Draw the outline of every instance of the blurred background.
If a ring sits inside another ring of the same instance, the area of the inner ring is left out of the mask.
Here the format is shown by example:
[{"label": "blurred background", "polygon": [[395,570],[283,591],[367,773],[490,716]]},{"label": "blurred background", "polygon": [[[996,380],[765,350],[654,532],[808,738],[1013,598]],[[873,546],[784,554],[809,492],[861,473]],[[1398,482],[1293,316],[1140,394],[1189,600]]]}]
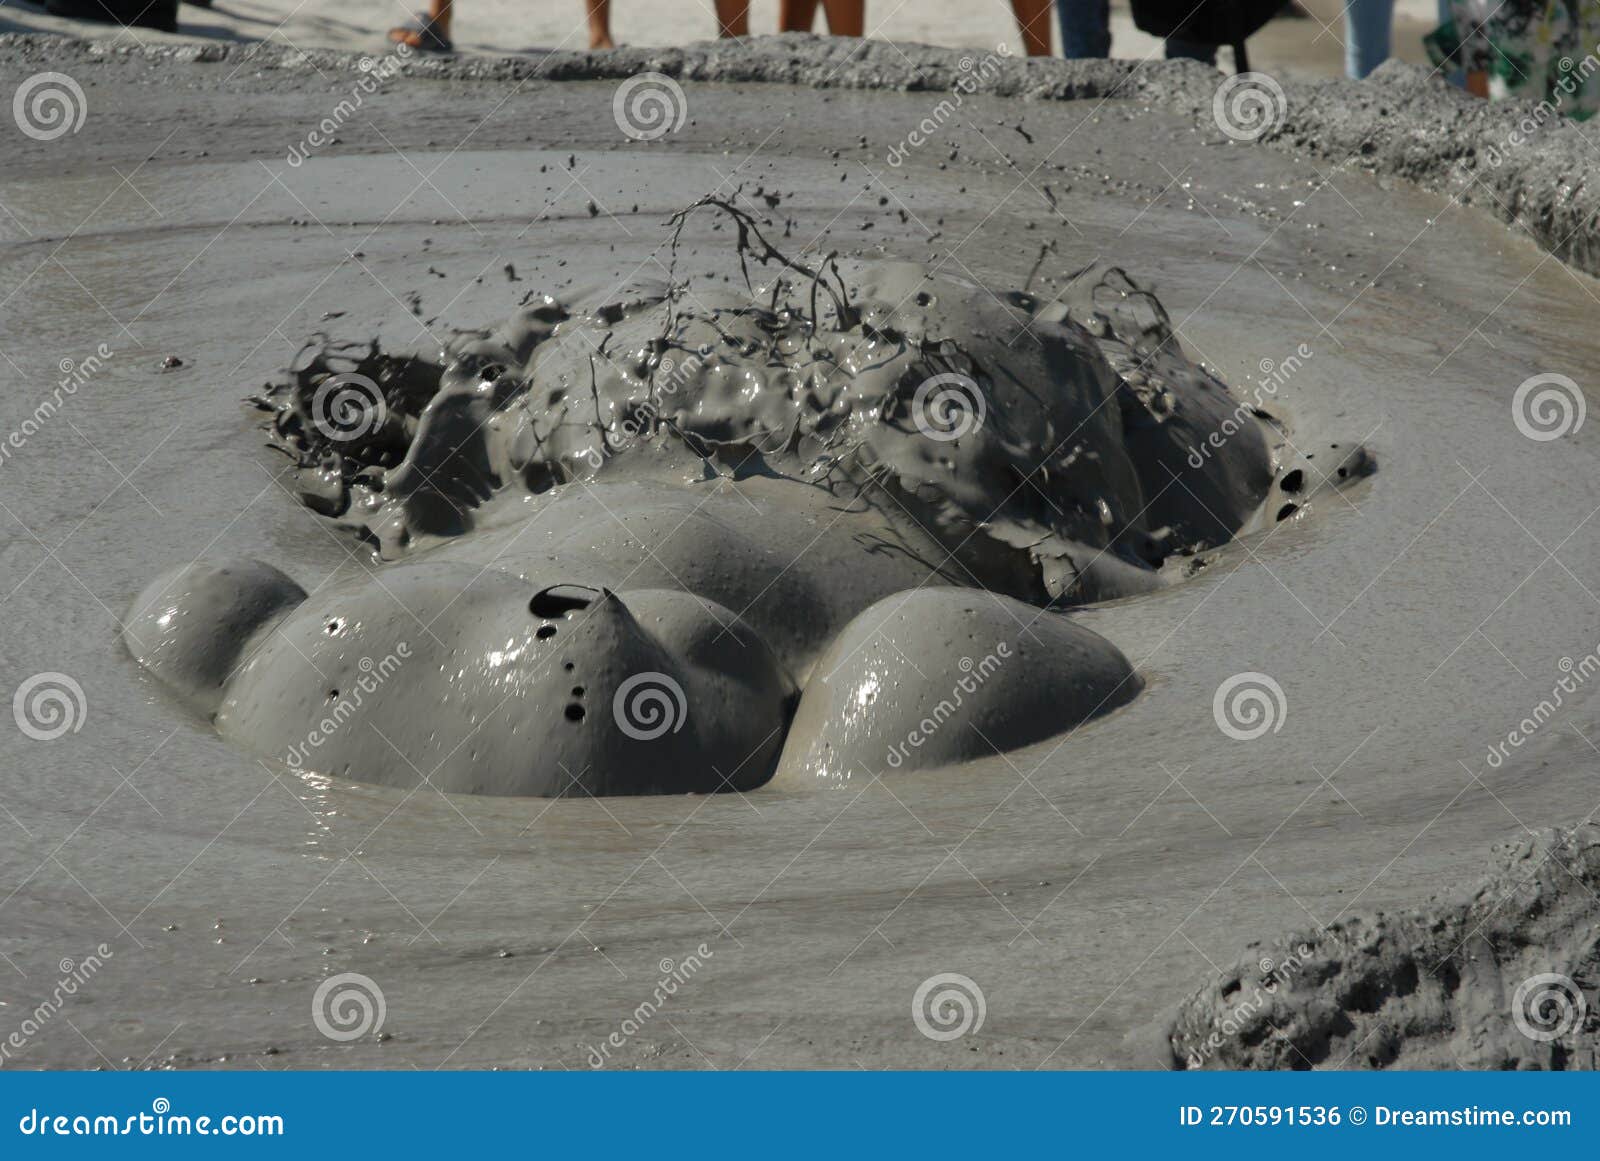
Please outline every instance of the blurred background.
[{"label": "blurred background", "polygon": [[[207,7],[182,4],[177,35],[95,24],[47,14],[44,4],[21,0],[0,0],[0,32],[37,31],[156,43],[182,39],[268,40],[303,48],[339,48],[364,52],[385,46],[385,30],[408,19],[417,5],[393,0],[222,0]],[[586,48],[587,23],[583,0],[457,0],[452,34],[457,51],[494,54]],[[1003,43],[1020,56],[1022,44],[1007,0],[869,0],[865,27],[872,38],[948,46],[992,49]],[[1343,76],[1343,0],[1299,0],[1249,40],[1251,67],[1284,76]],[[710,0],[614,0],[611,10],[612,31],[619,45],[670,46],[712,38],[716,29]],[[1392,55],[1407,62],[1428,63],[1421,37],[1438,25],[1436,0],[1395,0]],[[1126,0],[1112,0],[1112,56],[1160,59],[1161,41],[1135,29]],[[752,0],[750,21],[753,34],[771,33],[776,27],[778,0]],[[1060,33],[1052,20],[1052,51],[1060,55]],[[1232,67],[1226,48],[1219,57],[1223,68]],[[815,31],[826,31],[820,12]]]}]

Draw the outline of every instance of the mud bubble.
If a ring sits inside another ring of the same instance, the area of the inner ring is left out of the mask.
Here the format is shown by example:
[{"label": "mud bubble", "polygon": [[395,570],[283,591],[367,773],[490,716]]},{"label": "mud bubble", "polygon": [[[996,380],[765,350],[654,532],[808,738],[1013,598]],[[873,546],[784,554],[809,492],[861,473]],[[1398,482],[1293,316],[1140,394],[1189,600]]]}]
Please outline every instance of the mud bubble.
[{"label": "mud bubble", "polygon": [[[1191,571],[1195,558],[1284,510],[1284,421],[1235,397],[1215,374],[1187,358],[1161,303],[1121,268],[1097,263],[1064,277],[1048,301],[1028,287],[984,286],[906,261],[788,257],[736,205],[708,197],[670,220],[672,251],[690,214],[720,214],[735,232],[745,291],[702,290],[674,275],[595,295],[529,295],[505,322],[456,333],[436,358],[317,338],[283,379],[254,398],[307,506],[367,542],[383,565],[375,579],[310,594],[263,562],[201,562],[158,579],[137,599],[124,636],[131,653],[223,734],[256,752],[363,781],[503,795],[625,794],[755,789],[781,769],[784,785],[825,784],[962,760],[1062,733],[1133,698],[1140,679],[1115,645],[1073,621],[1072,606],[1151,592]],[[1372,463],[1357,449],[1340,477],[1365,475]]]}]

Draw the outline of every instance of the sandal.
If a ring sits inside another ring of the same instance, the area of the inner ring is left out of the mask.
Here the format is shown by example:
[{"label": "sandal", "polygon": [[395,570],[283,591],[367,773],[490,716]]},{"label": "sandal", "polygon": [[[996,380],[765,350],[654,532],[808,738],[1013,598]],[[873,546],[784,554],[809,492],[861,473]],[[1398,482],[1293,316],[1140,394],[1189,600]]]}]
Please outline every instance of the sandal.
[{"label": "sandal", "polygon": [[434,19],[425,13],[418,12],[411,22],[390,30],[389,39],[394,42],[406,44],[412,48],[427,52],[454,53],[454,47],[448,35],[441,31]]}]

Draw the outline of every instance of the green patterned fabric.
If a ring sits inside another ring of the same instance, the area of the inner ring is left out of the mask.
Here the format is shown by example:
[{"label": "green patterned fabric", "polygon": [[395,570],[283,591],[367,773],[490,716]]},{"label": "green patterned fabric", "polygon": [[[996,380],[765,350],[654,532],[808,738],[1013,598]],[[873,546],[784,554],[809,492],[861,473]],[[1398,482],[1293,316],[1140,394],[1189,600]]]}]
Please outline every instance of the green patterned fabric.
[{"label": "green patterned fabric", "polygon": [[1514,98],[1548,102],[1559,114],[1582,121],[1600,111],[1600,0],[1451,0],[1451,19],[1424,39],[1434,64],[1488,74],[1491,99]]}]

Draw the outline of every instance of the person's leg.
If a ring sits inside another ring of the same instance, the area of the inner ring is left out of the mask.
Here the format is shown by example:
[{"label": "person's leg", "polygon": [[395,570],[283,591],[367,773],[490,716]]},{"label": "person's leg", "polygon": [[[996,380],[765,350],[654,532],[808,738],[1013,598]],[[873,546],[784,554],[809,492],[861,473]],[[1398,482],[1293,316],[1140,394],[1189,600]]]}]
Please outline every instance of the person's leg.
[{"label": "person's leg", "polygon": [[[1452,0],[1438,0],[1437,9],[1438,20],[1440,26],[1453,23],[1455,18]],[[1444,74],[1447,82],[1458,87],[1465,87],[1466,81],[1464,70],[1457,68]]]},{"label": "person's leg", "polygon": [[829,34],[836,36],[861,38],[864,34],[865,14],[865,0],[822,0],[822,5],[826,16]]},{"label": "person's leg", "polygon": [[1349,0],[1345,11],[1346,53],[1346,74],[1352,79],[1363,79],[1390,55],[1393,6],[1393,0]]},{"label": "person's leg", "polygon": [[719,37],[744,37],[749,35],[749,0],[715,0],[715,5]]},{"label": "person's leg", "polygon": [[1049,56],[1051,51],[1049,19],[1051,0],[1012,0],[1012,6],[1026,54],[1030,56]]},{"label": "person's leg", "polygon": [[1169,60],[1191,59],[1212,65],[1216,64],[1217,45],[1169,38],[1165,41],[1164,50],[1165,58]]},{"label": "person's leg", "polygon": [[590,50],[607,49],[616,47],[611,35],[609,20],[610,0],[586,0],[588,16],[590,43]]},{"label": "person's leg", "polygon": [[1111,43],[1109,10],[1109,0],[1057,0],[1058,15],[1061,31],[1063,57],[1071,58],[1108,58]]},{"label": "person's leg", "polygon": [[778,18],[778,31],[783,32],[793,31],[808,32],[813,29],[818,0],[780,0]]},{"label": "person's leg", "polygon": [[[427,16],[438,35],[448,42],[449,37],[452,0],[432,0]],[[419,49],[434,46],[423,43],[427,38],[415,28],[399,27],[388,30],[388,39],[394,43],[403,44],[410,48]]]}]

